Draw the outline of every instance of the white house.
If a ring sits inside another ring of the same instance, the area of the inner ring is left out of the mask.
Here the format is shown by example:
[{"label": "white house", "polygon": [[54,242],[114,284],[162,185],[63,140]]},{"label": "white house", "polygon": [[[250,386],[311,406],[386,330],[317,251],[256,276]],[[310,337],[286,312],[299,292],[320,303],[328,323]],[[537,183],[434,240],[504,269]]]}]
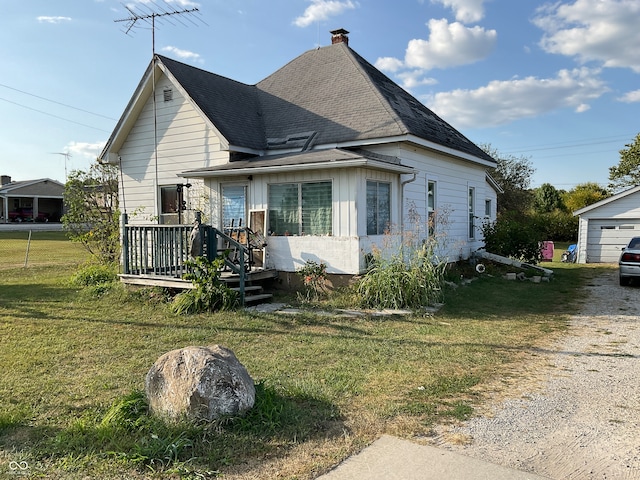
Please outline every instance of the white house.
[{"label": "white house", "polygon": [[596,203],[583,208],[574,212],[579,218],[578,245],[577,263],[610,263],[617,262],[620,256],[622,248],[627,245],[630,239],[635,236],[640,236],[640,186],[636,186]]},{"label": "white house", "polygon": [[[353,275],[365,271],[365,254],[382,242],[386,231],[406,229],[416,219],[426,225],[430,218],[446,219],[448,255],[451,260],[464,258],[483,245],[479,226],[486,219],[496,219],[496,187],[486,172],[496,161],[373,66],[349,47],[346,30],[332,31],[332,45],[305,52],[257,84],[247,85],[158,55],[154,57],[99,158],[121,168],[121,205],[126,207],[132,223],[176,223],[179,210],[176,206],[184,201],[188,210],[202,210],[206,222],[220,229],[238,221],[267,235],[265,267],[291,273],[309,260],[326,262],[328,273]],[[191,218],[184,212],[183,223]]]}]

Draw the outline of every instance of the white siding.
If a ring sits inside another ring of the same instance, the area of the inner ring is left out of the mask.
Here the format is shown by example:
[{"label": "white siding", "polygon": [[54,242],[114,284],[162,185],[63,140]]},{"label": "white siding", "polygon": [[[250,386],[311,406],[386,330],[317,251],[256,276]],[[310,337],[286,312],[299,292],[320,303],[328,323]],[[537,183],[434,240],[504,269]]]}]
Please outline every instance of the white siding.
[{"label": "white siding", "polygon": [[[207,216],[209,199],[203,188],[201,180],[181,178],[178,174],[186,170],[201,168],[224,163],[228,160],[228,153],[220,150],[220,140],[197,111],[163,75],[158,82],[156,90],[156,125],[154,129],[153,100],[149,98],[131,131],[118,153],[122,160],[122,172],[121,205],[125,204],[131,223],[143,223],[157,220],[159,212],[159,186],[183,183],[190,183],[194,186],[184,192],[188,208],[203,210]],[[164,102],[163,91],[165,87],[173,89],[173,100]],[[157,138],[157,166],[154,146]],[[127,196],[124,204],[122,195]]]},{"label": "white siding", "polygon": [[578,255],[577,262],[582,263],[609,263],[617,261],[622,247],[626,245],[631,237],[640,235],[640,192],[635,192],[612,200],[581,214],[579,220],[578,245]]},{"label": "white siding", "polygon": [[224,179],[209,178],[206,183],[211,203],[209,217],[212,225],[220,227],[220,194],[222,186],[226,184],[236,184],[240,181],[247,185],[248,210],[261,210],[268,211],[268,189],[270,184],[329,181],[332,185],[333,206],[332,211],[332,234],[328,236],[267,236],[266,266],[284,271],[294,271],[301,266],[309,259],[327,263],[329,273],[346,274],[360,274],[364,269],[362,248],[365,244],[369,252],[372,243],[380,244],[383,236],[366,237],[366,180],[384,181],[391,183],[391,222],[395,225],[400,223],[399,180],[397,174],[361,168],[352,169],[303,170],[295,172],[253,175],[251,181],[244,177]]},{"label": "white siding", "polygon": [[414,238],[418,243],[427,233],[427,181],[437,181],[437,213],[444,224],[440,227],[447,230],[440,253],[450,261],[468,257],[470,253],[483,245],[480,229],[476,229],[476,239],[468,239],[468,192],[470,187],[475,188],[476,224],[479,228],[484,218],[484,203],[486,199],[492,199],[492,208],[495,212],[496,193],[487,182],[484,167],[435,154],[423,149],[396,146],[377,149],[379,153],[400,157],[404,165],[414,166],[418,171],[416,177],[363,168],[351,169],[305,170],[264,175],[253,175],[250,182],[247,178],[211,179],[207,182],[212,205],[211,224],[219,226],[220,219],[219,197],[222,184],[243,181],[248,185],[248,210],[268,210],[268,184],[325,181],[332,181],[333,213],[332,234],[328,236],[267,236],[266,266],[284,271],[294,271],[309,260],[326,262],[328,273],[357,274],[364,270],[364,254],[371,251],[373,245],[383,249],[385,245],[394,244],[394,240],[385,235],[367,236],[366,231],[366,180],[382,181],[391,183],[391,229],[393,233],[405,232],[418,233]]},{"label": "white siding", "polygon": [[[404,188],[404,204],[405,230],[407,226],[407,211],[410,206],[415,206],[415,211],[426,226],[427,216],[426,194],[428,180],[437,182],[436,212],[440,223],[439,226],[447,232],[440,240],[444,247],[443,253],[451,262],[463,258],[468,258],[469,254],[485,245],[479,228],[484,220],[484,199],[491,199],[495,211],[496,193],[486,180],[486,168],[475,164],[450,157],[415,146],[396,145],[379,148],[377,152],[399,157],[403,164],[416,168],[419,172],[415,180],[406,184]],[[476,226],[475,239],[470,239],[468,233],[468,191],[471,186],[475,191],[475,204]],[[404,176],[404,181],[411,176]]]}]

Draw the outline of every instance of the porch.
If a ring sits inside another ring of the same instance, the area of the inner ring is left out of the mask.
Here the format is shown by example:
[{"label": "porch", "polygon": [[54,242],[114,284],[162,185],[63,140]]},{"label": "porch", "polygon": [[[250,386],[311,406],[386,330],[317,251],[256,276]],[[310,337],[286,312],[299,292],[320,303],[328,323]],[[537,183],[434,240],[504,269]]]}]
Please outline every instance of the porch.
[{"label": "porch", "polygon": [[263,236],[246,227],[234,227],[221,231],[214,227],[197,222],[192,225],[162,225],[154,224],[140,225],[128,224],[126,215],[122,215],[121,224],[122,268],[120,280],[124,283],[128,284],[178,289],[191,289],[195,286],[183,276],[189,271],[185,261],[202,255],[210,260],[220,257],[224,258],[224,265],[220,278],[239,294],[241,305],[269,300],[272,295],[264,292],[259,282],[277,277],[277,271],[264,268],[264,251],[266,244]]}]

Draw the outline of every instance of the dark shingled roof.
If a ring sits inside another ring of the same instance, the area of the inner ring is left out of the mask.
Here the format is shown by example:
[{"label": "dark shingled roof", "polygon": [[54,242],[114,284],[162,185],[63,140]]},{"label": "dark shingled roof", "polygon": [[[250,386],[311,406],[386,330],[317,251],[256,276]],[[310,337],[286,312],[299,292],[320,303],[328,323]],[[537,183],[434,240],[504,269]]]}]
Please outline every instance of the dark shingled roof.
[{"label": "dark shingled roof", "polygon": [[266,145],[264,125],[260,113],[261,109],[257,89],[253,86],[247,85],[216,74],[205,71],[159,55],[158,57],[203,112],[212,122],[225,138],[235,145],[253,149],[264,149]]},{"label": "dark shingled roof", "polygon": [[266,149],[273,140],[301,135],[316,144],[333,144],[406,135],[413,135],[427,141],[488,161],[495,161],[459,132],[373,66],[344,43],[340,43],[305,52],[253,87],[159,56],[161,61],[224,136],[235,146],[256,149]]}]

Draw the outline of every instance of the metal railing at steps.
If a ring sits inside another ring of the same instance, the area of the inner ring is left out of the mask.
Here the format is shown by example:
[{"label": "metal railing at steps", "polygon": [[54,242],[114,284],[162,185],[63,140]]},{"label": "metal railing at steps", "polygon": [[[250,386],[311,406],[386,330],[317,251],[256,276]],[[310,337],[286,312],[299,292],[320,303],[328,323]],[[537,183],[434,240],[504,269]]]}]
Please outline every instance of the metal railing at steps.
[{"label": "metal railing at steps", "polygon": [[122,213],[121,224],[122,267],[123,274],[145,276],[150,275],[182,279],[188,271],[186,261],[196,256],[203,255],[211,261],[222,254],[226,270],[238,275],[240,302],[243,306],[245,302],[245,292],[246,274],[250,271],[252,262],[252,250],[240,241],[240,234],[235,238],[211,226],[199,224],[199,215],[196,221],[198,228],[194,234],[194,225],[162,225],[156,224],[134,225],[127,223],[127,215]]}]

